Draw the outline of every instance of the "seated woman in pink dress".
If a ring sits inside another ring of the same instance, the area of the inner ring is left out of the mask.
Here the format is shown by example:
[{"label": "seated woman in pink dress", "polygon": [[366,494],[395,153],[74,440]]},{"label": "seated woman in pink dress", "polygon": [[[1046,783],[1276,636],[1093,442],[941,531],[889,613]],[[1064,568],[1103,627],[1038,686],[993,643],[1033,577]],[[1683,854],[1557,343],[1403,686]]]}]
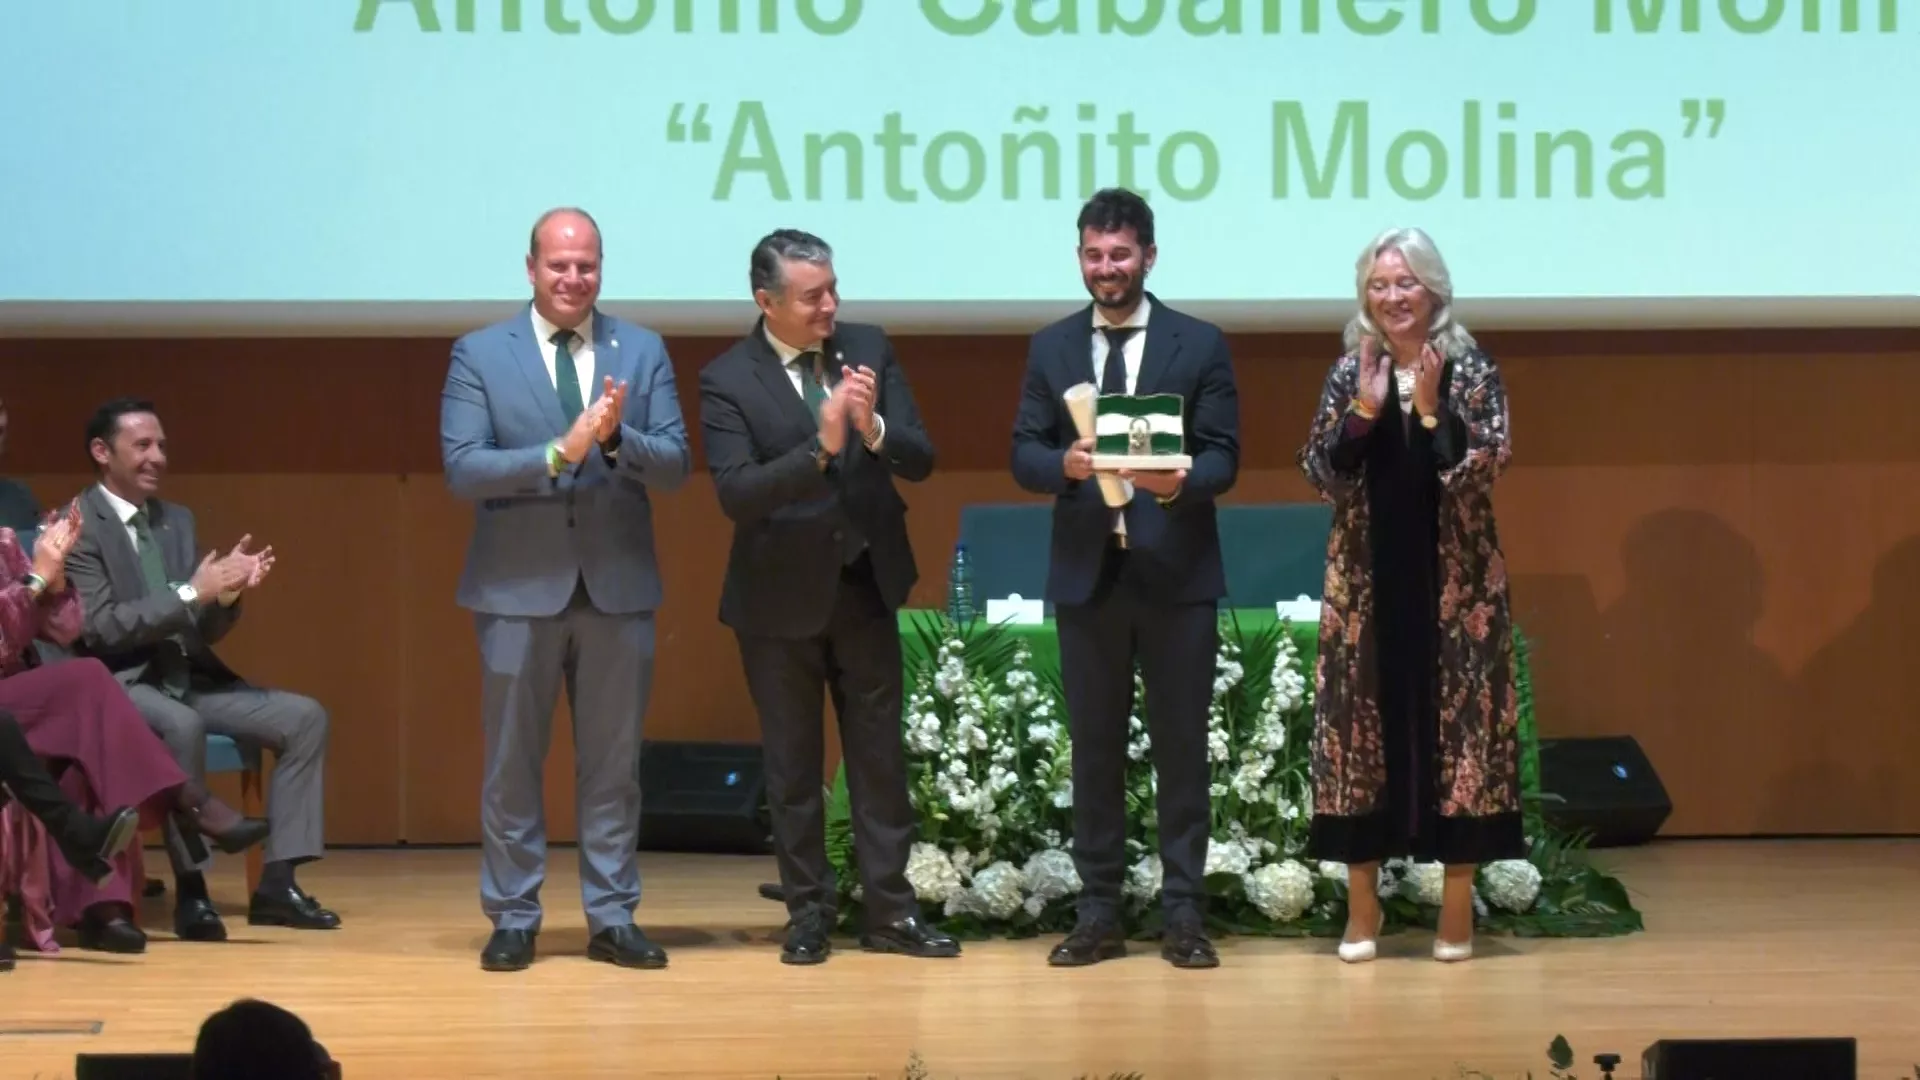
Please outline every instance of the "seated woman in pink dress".
[{"label": "seated woman in pink dress", "polygon": [[[111,861],[139,835],[139,813],[132,808],[120,808],[108,816],[93,816],[68,797],[30,747],[18,722],[11,715],[0,713],[0,831],[0,861],[15,858],[23,860],[39,855],[27,844],[15,844],[8,821],[7,803],[14,803],[42,826],[57,852],[68,864],[102,885],[115,873]],[[0,867],[0,895],[10,891],[8,873],[19,873],[19,886],[29,891],[45,880],[21,867]],[[0,940],[0,972],[12,971],[17,960],[11,945]]]},{"label": "seated woman in pink dress", "polygon": [[[144,827],[157,827],[171,814],[187,836],[208,836],[222,852],[236,853],[266,838],[267,822],[244,817],[184,774],[105,665],[88,657],[40,667],[32,642],[39,635],[65,646],[77,637],[83,617],[79,598],[64,579],[64,560],[81,530],[77,506],[69,506],[48,519],[29,559],[11,529],[0,528],[0,712],[14,716],[34,753],[61,775],[60,788],[88,814],[103,815],[108,807],[136,807]],[[77,927],[80,947],[127,953],[144,951],[146,937],[132,922],[135,852],[123,851],[111,858],[112,873],[103,882],[59,859],[50,869],[52,914],[56,924]]]}]

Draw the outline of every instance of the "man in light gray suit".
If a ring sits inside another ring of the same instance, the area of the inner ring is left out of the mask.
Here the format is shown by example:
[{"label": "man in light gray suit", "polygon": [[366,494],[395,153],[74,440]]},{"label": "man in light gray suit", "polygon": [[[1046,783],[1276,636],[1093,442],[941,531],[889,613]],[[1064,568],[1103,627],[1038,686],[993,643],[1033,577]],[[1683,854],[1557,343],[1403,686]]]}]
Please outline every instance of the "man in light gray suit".
[{"label": "man in light gray suit", "polygon": [[[637,767],[642,719],[650,687],[655,641],[654,613],[663,597],[653,544],[651,491],[676,489],[690,473],[690,453],[670,360],[658,334],[596,311],[603,249],[598,227],[583,210],[550,210],[533,226],[526,266],[534,296],[529,307],[504,321],[456,341],[442,399],[441,440],[446,479],[454,494],[475,504],[475,523],[457,602],[474,612],[483,666],[482,907],[495,928],[480,957],[486,971],[521,970],[531,964],[542,917],[539,894],[545,875],[546,842],[542,779],[552,717],[563,678],[572,708],[576,757],[580,871],[591,958],[627,967],[662,968],[667,954],[632,922],[640,887],[636,853],[640,796]],[[590,403],[582,390],[604,387]]]}]

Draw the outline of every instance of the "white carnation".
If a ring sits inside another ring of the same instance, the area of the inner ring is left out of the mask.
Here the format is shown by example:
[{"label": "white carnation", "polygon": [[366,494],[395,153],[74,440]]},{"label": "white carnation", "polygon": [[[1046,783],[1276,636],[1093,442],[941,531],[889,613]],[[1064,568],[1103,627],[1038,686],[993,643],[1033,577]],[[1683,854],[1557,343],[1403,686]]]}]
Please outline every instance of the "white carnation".
[{"label": "white carnation", "polygon": [[1486,865],[1483,870],[1486,900],[1495,906],[1513,913],[1524,913],[1532,908],[1538,896],[1542,879],[1539,871],[1529,860],[1518,859],[1497,861]]}]

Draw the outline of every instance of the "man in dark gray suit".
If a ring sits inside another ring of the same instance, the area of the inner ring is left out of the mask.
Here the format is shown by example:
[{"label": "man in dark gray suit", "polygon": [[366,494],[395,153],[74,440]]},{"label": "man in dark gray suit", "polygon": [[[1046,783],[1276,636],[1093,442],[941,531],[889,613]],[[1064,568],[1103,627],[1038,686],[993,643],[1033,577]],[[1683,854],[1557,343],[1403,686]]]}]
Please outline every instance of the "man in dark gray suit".
[{"label": "man in dark gray suit", "polygon": [[[167,466],[165,433],[152,402],[124,397],[101,406],[88,423],[85,441],[101,481],[81,495],[82,533],[66,560],[66,576],[80,594],[85,614],[77,651],[104,661],[189,776],[203,781],[207,733],[228,735],[244,746],[273,751],[276,766],[268,786],[268,837],[262,878],[249,903],[249,924],[334,929],[341,921],[295,883],[294,867],[324,856],[324,767],[329,727],[328,712],[310,696],[251,686],[212,651],[241,617],[243,594],[261,585],[274,565],[272,548],[248,551],[249,536],[226,552],[201,555],[190,510],[156,497]],[[223,941],[227,932],[209,897],[203,874],[211,856],[169,824],[164,836],[177,881],[175,932],[182,940]]]},{"label": "man in dark gray suit", "polygon": [[501,323],[468,334],[455,343],[442,400],[441,437],[445,477],[454,494],[475,504],[475,522],[457,602],[474,612],[483,666],[482,908],[495,928],[480,958],[487,971],[521,970],[531,964],[540,923],[546,847],[542,782],[552,717],[563,678],[574,717],[581,890],[590,932],[589,958],[629,967],[662,968],[667,954],[631,921],[641,890],[636,855],[639,811],[638,756],[655,646],[654,614],[663,596],[654,551],[650,492],[677,488],[689,475],[690,453],[670,361],[658,334],[596,311],[603,250],[598,227],[584,211],[560,208],[542,216],[533,229],[526,265],[534,296],[529,306]]},{"label": "man in dark gray suit", "polygon": [[897,482],[921,482],[934,471],[935,452],[888,336],[879,326],[838,322],[838,282],[827,243],[799,230],[779,230],[761,239],[750,255],[749,278],[762,316],[744,337],[701,370],[703,444],[719,502],[735,529],[718,614],[737,636],[746,682],[758,713],[782,891],[791,921],[781,960],[792,965],[825,962],[838,911],[838,887],[824,846],[822,696],[834,701],[851,795],[855,853],[862,879],[863,948],[920,957],[956,957],[959,943],[927,922],[905,873],[916,830],[902,743],[902,658],[896,614],[919,576]]}]

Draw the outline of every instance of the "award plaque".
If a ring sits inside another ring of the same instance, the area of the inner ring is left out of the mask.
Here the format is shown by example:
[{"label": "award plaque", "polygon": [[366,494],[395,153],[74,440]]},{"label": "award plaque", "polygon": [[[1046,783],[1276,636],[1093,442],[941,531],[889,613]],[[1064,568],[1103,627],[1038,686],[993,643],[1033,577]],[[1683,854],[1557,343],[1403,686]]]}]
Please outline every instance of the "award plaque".
[{"label": "award plaque", "polygon": [[1125,395],[1105,394],[1095,398],[1093,467],[1097,470],[1171,471],[1191,468],[1192,460],[1184,446],[1183,396],[1176,394]]}]

